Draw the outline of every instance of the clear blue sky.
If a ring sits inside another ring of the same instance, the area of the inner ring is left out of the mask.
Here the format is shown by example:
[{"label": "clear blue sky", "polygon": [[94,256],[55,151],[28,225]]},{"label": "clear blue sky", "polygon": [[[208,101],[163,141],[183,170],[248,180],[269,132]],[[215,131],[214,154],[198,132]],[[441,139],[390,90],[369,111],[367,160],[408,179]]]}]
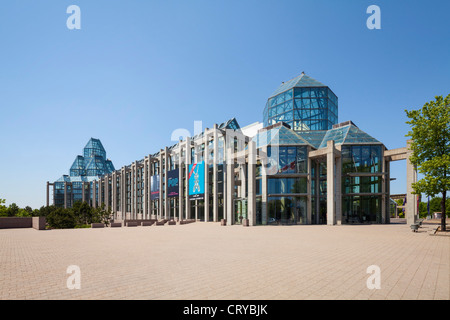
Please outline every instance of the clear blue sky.
[{"label": "clear blue sky", "polygon": [[[184,127],[192,132],[194,120],[201,120],[207,128],[235,116],[242,126],[262,120],[262,112],[267,98],[281,83],[304,72],[332,88],[339,98],[339,121],[351,120],[362,129],[384,143],[388,149],[405,146],[408,128],[404,109],[417,109],[437,95],[450,94],[450,1],[313,0],[257,0],[159,0],[155,1],[5,0],[0,3],[0,131],[0,197],[22,206],[39,207],[45,203],[45,181],[53,181],[68,173],[69,167],[91,137],[99,138],[117,169],[171,144],[170,137],[173,130]],[[406,165],[403,161],[392,164],[392,176],[398,179],[391,184],[391,193],[405,193]],[[81,10],[81,30],[69,30],[66,26],[67,6],[77,4]],[[366,8],[373,3],[381,7],[381,30],[368,30]]]}]

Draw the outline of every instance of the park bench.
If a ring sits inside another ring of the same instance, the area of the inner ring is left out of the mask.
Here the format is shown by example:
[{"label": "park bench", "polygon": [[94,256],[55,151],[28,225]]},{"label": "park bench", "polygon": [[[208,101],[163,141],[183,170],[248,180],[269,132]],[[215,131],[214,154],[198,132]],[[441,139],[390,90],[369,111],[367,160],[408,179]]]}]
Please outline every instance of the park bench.
[{"label": "park bench", "polygon": [[110,225],[110,227],[122,227],[122,223],[120,222],[111,222]]},{"label": "park bench", "polygon": [[91,223],[91,228],[104,228],[105,225],[102,223]]}]

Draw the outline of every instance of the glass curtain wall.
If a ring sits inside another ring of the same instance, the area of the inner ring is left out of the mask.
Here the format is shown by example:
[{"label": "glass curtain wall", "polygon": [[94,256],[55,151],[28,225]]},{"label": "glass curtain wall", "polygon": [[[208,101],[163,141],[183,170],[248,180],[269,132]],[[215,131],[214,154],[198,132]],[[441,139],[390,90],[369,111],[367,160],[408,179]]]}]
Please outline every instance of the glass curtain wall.
[{"label": "glass curtain wall", "polygon": [[342,161],[342,189],[343,193],[342,204],[343,223],[382,223],[381,210],[382,198],[381,191],[382,175],[381,170],[382,152],[381,145],[345,145],[341,147]]}]

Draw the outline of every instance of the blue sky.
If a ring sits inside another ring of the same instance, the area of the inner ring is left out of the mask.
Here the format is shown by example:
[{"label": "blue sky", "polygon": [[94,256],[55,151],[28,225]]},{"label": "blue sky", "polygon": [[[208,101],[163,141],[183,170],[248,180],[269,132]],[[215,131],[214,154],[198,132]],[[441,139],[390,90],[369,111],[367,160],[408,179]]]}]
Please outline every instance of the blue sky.
[{"label": "blue sky", "polygon": [[[417,109],[437,95],[446,95],[450,93],[450,3],[446,1],[317,0],[313,1],[222,0],[92,1],[70,0],[15,1],[9,0],[0,3],[0,133],[0,197],[23,206],[39,207],[45,203],[45,184],[68,173],[69,167],[91,137],[99,138],[117,169],[171,144],[171,132],[180,127],[193,132],[194,120],[201,120],[206,128],[235,116],[242,126],[262,120],[262,112],[267,99],[280,83],[299,75],[302,71],[329,86],[339,98],[339,121],[351,120],[363,130],[384,143],[388,149],[405,146],[408,127],[404,109]],[[404,193],[406,186],[406,163],[402,161],[393,163],[391,193]],[[68,30],[66,8],[73,3],[81,8],[81,30]],[[381,30],[368,30],[366,8],[373,3],[381,8]]]}]

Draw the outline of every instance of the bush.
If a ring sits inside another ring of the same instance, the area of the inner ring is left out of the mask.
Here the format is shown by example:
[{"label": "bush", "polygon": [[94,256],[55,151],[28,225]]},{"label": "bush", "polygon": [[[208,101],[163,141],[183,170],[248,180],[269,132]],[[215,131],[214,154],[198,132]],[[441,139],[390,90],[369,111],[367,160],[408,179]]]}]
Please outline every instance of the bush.
[{"label": "bush", "polygon": [[47,214],[46,218],[49,225],[52,228],[62,229],[73,228],[76,226],[76,221],[75,217],[70,209],[58,208],[53,207],[55,208],[53,210]]}]

